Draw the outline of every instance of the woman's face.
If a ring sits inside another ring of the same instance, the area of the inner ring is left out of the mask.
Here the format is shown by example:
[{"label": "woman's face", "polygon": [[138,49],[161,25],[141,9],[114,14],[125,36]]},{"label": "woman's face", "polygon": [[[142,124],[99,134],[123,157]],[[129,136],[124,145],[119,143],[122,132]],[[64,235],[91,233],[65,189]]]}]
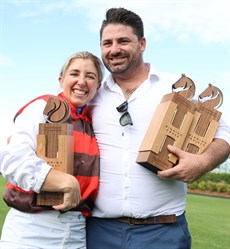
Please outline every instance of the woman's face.
[{"label": "woman's face", "polygon": [[84,106],[92,99],[100,85],[98,81],[98,73],[96,68],[93,62],[89,59],[78,58],[73,60],[63,73],[63,75],[59,77],[60,86],[63,88],[63,94],[68,98],[70,102],[76,106]]}]

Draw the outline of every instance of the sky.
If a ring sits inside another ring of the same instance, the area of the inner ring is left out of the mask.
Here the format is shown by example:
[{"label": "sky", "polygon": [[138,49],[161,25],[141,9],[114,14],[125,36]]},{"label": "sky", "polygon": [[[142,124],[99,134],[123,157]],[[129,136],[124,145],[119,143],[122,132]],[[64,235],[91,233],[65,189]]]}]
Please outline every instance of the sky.
[{"label": "sky", "polygon": [[32,99],[43,94],[56,94],[60,91],[58,77],[62,65],[69,56],[78,51],[87,50],[100,57],[99,30],[107,9],[113,7],[124,7],[137,13],[143,19],[147,45],[144,55],[144,60],[153,64],[156,71],[166,73],[170,76],[184,74],[193,80],[197,88],[196,94],[201,93],[210,83],[222,90],[224,97],[223,105],[218,109],[222,114],[223,119],[230,125],[229,106],[230,102],[230,2],[226,0],[167,0],[145,0],[108,0],[104,1],[96,0],[92,1],[70,0],[0,0],[0,134],[0,147],[6,145],[6,140],[12,131],[12,120],[18,109]]}]

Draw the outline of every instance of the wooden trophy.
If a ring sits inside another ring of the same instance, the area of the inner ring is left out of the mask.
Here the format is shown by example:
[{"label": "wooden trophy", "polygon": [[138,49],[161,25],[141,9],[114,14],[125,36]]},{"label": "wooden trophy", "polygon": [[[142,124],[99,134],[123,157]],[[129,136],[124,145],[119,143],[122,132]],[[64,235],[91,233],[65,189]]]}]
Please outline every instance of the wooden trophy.
[{"label": "wooden trophy", "polygon": [[203,91],[200,95],[197,103],[193,103],[189,100],[195,95],[195,85],[191,79],[182,74],[182,76],[172,87],[174,93],[163,96],[161,103],[158,106],[140,147],[137,159],[137,163],[154,172],[171,168],[177,163],[177,157],[171,154],[167,149],[167,145],[170,144],[190,153],[201,154],[211,142],[217,129],[221,113],[214,109],[219,107],[222,103],[223,99],[222,93],[220,89],[210,84],[208,88]]},{"label": "wooden trophy", "polygon": [[173,145],[181,149],[182,147],[194,116],[195,106],[190,100],[195,95],[195,84],[191,79],[182,74],[182,76],[172,87],[173,93],[168,94],[163,96],[161,102],[158,106],[153,117],[140,147],[138,156],[136,162],[139,164],[156,173],[159,170],[167,169],[173,167],[177,161],[177,157],[169,153],[167,146],[169,144]]},{"label": "wooden trophy", "polygon": [[201,154],[207,147],[212,141],[218,126],[218,123],[221,116],[221,112],[215,110],[222,105],[223,99],[223,95],[220,89],[216,87],[209,83],[209,86],[199,95],[198,102],[196,103],[194,116],[193,121],[191,125],[183,146],[182,149],[191,153],[197,154]]},{"label": "wooden trophy", "polygon": [[[55,169],[69,174],[73,174],[73,160],[74,155],[73,150],[74,142],[72,133],[73,131],[73,124],[62,123],[68,119],[70,112],[70,108],[67,102],[63,99],[55,96],[51,96],[48,101],[43,113],[47,118],[47,123],[39,124],[39,133],[37,137],[37,156],[43,159],[50,165]],[[50,206],[62,204],[63,200],[64,194],[60,192],[51,192],[41,191],[37,196],[37,205],[46,206]]]}]

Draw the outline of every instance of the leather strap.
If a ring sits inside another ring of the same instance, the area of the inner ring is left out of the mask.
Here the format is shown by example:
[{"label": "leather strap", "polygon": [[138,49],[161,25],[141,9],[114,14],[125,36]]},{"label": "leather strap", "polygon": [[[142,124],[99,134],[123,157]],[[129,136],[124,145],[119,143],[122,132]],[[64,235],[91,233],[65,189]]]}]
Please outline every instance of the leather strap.
[{"label": "leather strap", "polygon": [[128,223],[126,224],[135,225],[139,225],[156,224],[164,224],[175,223],[177,221],[176,216],[176,215],[172,214],[174,215],[162,215],[153,217],[143,218],[145,219],[138,218],[124,217],[112,218],[112,220],[119,222]]}]

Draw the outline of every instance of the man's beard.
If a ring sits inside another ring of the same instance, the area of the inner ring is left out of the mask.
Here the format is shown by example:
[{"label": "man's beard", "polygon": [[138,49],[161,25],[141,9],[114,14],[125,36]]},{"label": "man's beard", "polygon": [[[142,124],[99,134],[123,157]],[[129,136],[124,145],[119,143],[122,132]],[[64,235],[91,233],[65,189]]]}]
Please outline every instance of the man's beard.
[{"label": "man's beard", "polygon": [[125,64],[117,65],[114,66],[109,64],[106,60],[103,60],[103,62],[108,71],[112,74],[119,74],[131,72],[141,64],[142,60],[142,59],[140,56],[139,59],[134,60],[130,62],[130,61]]},{"label": "man's beard", "polygon": [[128,65],[112,66],[108,64],[106,64],[104,63],[105,66],[111,74],[120,74],[126,72],[128,68]]}]

